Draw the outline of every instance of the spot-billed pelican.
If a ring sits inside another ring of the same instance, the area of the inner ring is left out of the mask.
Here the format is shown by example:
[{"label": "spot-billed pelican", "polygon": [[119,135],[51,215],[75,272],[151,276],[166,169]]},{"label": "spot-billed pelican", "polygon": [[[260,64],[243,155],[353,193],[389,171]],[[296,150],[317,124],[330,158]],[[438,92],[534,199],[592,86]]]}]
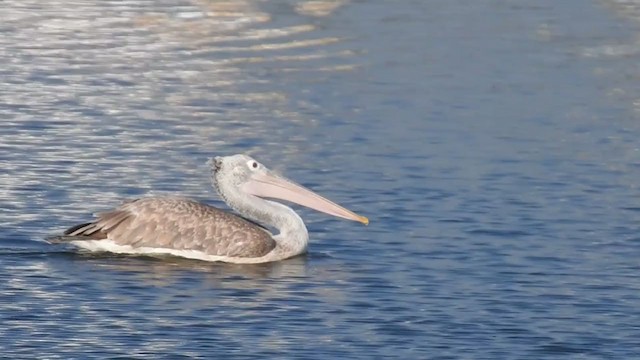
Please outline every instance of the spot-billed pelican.
[{"label": "spot-billed pelican", "polygon": [[[53,243],[68,242],[87,250],[135,254],[167,254],[204,260],[237,263],[260,263],[278,261],[306,252],[309,238],[307,228],[299,215],[287,206],[264,198],[279,199],[296,203],[334,216],[367,224],[369,220],[275,173],[249,156],[239,154],[231,156],[212,158],[208,163],[211,167],[213,184],[221,198],[241,216],[195,201],[178,197],[147,197],[126,202],[114,210],[96,214],[95,221],[74,226],[66,230],[64,234],[48,239]],[[274,235],[265,227],[277,229],[278,233]]]}]

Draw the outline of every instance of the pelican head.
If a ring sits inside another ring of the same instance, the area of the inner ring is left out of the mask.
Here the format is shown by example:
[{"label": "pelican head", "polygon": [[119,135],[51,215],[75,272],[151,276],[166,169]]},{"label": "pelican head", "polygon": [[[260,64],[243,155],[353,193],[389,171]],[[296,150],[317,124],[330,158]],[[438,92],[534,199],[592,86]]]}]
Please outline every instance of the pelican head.
[{"label": "pelican head", "polygon": [[212,168],[214,186],[222,198],[231,206],[235,208],[241,203],[255,203],[256,198],[268,198],[289,201],[337,217],[368,224],[368,219],[353,212],[337,204],[290,180],[276,174],[265,166],[251,157],[243,154],[213,158],[208,162]]}]

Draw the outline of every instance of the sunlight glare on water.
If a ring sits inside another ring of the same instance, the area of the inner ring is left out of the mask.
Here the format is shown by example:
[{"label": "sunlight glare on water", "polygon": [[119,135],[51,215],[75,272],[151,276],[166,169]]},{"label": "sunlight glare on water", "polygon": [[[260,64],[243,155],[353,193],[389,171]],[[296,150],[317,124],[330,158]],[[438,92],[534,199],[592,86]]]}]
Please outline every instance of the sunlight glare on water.
[{"label": "sunlight glare on water", "polygon": [[[638,1],[457,2],[407,1],[403,2],[317,1],[143,1],[8,1],[0,14],[0,324],[0,353],[13,359],[173,358],[444,359],[571,359],[634,358],[638,353],[638,226],[640,219],[637,193],[640,176],[637,67],[640,46],[637,41]],[[247,152],[269,167],[370,219],[367,227],[296,207],[310,230],[309,254],[277,263],[244,266],[165,257],[141,257],[88,253],[42,240],[132,197],[173,193],[226,208],[210,187],[207,158]]]}]

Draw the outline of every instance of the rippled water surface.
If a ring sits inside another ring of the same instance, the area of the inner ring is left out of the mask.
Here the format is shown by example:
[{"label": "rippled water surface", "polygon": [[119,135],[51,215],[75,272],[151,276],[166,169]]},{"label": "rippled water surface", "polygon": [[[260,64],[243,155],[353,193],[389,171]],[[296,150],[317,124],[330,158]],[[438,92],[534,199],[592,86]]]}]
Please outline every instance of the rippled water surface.
[{"label": "rippled water surface", "polygon": [[[165,358],[468,359],[630,359],[640,355],[640,188],[639,1],[396,1],[98,1],[10,0],[2,2],[0,17],[0,354],[13,359]],[[211,156],[247,152],[291,178],[371,218],[368,228],[296,207],[312,233],[309,254],[279,263],[243,266],[179,259],[91,254],[42,242],[43,238],[130,198],[151,194],[179,194],[222,206],[210,187],[205,161]]]}]

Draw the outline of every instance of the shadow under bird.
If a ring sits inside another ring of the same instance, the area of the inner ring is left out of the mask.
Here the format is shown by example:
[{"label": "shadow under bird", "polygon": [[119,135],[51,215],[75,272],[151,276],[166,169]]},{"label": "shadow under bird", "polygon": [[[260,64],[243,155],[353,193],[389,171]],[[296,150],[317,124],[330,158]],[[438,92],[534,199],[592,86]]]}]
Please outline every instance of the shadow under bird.
[{"label": "shadow under bird", "polygon": [[[213,184],[220,196],[239,216],[193,200],[179,197],[147,197],[126,202],[114,210],[96,214],[95,221],[74,226],[66,230],[63,235],[47,239],[52,243],[69,243],[88,250],[133,254],[168,254],[201,260],[237,263],[261,263],[283,260],[303,253],[307,250],[309,236],[305,224],[298,214],[285,205],[265,198],[285,200],[334,216],[367,224],[369,220],[277,174],[247,155],[237,155],[213,158],[208,163],[211,167]],[[262,225],[279,230],[279,234],[273,235]]]}]

